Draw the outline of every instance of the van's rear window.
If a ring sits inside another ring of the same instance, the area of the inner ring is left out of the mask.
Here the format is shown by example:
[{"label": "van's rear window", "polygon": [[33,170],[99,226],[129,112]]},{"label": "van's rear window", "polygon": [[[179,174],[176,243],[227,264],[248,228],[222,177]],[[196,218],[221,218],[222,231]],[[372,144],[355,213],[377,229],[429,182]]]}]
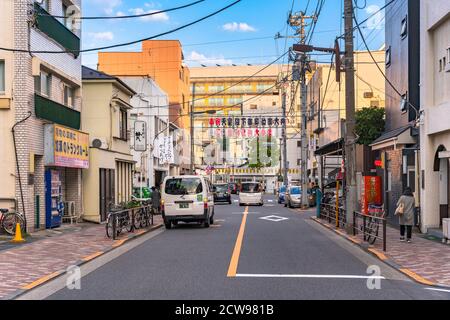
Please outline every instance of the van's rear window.
[{"label": "van's rear window", "polygon": [[172,179],[167,179],[165,187],[165,193],[171,195],[189,195],[202,193],[203,191],[201,180],[197,178],[176,178]]},{"label": "van's rear window", "polygon": [[257,193],[261,192],[261,189],[259,184],[257,183],[243,183],[242,185],[241,192],[246,193]]}]

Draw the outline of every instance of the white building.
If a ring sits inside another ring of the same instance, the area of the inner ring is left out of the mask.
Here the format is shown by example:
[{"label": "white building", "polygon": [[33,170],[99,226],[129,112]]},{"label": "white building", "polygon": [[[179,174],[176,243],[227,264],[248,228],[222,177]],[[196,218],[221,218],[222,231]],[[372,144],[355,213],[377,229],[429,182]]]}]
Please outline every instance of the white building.
[{"label": "white building", "polygon": [[446,0],[425,0],[420,2],[421,18],[421,63],[421,108],[423,113],[421,124],[421,176],[422,180],[421,191],[422,232],[426,232],[433,228],[439,228],[443,218],[450,218],[450,209],[449,205],[450,191],[449,166],[450,152],[450,19],[450,2]]},{"label": "white building", "polygon": [[[158,185],[162,183],[163,178],[169,174],[170,164],[165,163],[155,156],[154,150],[160,137],[168,136],[171,132],[169,122],[169,102],[168,95],[149,77],[121,77],[121,79],[138,93],[131,99],[132,110],[130,120],[132,151],[133,157],[136,162],[136,169],[133,183],[134,187],[150,187]],[[133,130],[135,121],[142,121],[146,122],[147,134],[146,138],[147,148],[146,152],[135,151],[133,147],[135,139]]]}]

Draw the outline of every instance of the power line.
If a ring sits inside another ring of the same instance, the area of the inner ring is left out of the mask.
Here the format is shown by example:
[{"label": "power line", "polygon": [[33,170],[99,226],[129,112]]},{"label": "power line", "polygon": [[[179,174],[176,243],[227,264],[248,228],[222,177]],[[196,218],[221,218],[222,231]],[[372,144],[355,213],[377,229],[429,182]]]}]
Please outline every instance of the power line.
[{"label": "power line", "polygon": [[37,51],[21,49],[17,49],[5,48],[0,47],[0,50],[14,52],[39,53],[71,53],[75,54],[87,52],[103,50],[120,47],[131,45],[156,38],[173,33],[177,31],[181,30],[196,24],[220,13],[234,6],[243,0],[237,0],[232,3],[220,9],[201,18],[189,23],[168,31],[160,33],[156,35],[141,39],[113,45],[95,48],[80,50],[75,50],[53,51],[41,50]]},{"label": "power line", "polygon": [[206,1],[204,0],[200,0],[184,5],[168,9],[150,12],[144,13],[145,14],[130,15],[108,16],[83,16],[79,17],[75,15],[65,16],[61,16],[44,13],[38,13],[38,15],[43,16],[50,16],[54,18],[61,18],[68,19],[72,18],[75,20],[97,20],[104,19],[102,20],[111,19],[119,19],[138,18],[150,16],[165,13],[182,9],[190,7],[197,4]]}]

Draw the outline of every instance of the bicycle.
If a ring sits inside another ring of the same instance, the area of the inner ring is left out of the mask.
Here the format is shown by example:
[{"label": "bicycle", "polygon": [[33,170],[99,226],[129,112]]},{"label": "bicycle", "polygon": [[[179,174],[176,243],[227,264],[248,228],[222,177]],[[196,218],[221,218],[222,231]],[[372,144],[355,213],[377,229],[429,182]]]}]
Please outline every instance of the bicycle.
[{"label": "bicycle", "polygon": [[368,217],[366,219],[366,226],[365,228],[366,232],[365,237],[366,235],[366,240],[368,243],[373,245],[378,237],[378,234],[380,226],[380,218],[382,219],[386,217],[386,212],[384,208],[384,205],[379,206],[375,205],[369,205],[368,213]]},{"label": "bicycle", "polygon": [[6,233],[12,236],[14,236],[16,231],[16,227],[17,223],[19,223],[22,233],[26,232],[25,231],[25,222],[23,217],[22,214],[15,212],[10,212],[9,209],[0,209],[0,223],[1,229],[5,230]]}]

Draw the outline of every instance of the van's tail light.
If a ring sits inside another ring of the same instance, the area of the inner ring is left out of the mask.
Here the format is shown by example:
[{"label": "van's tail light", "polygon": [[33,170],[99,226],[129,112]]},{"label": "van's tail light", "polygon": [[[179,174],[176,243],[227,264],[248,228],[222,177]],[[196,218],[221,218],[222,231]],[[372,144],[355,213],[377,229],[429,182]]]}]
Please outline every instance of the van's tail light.
[{"label": "van's tail light", "polygon": [[161,200],[160,204],[161,210],[162,211],[164,211],[164,200]]},{"label": "van's tail light", "polygon": [[208,200],[209,199],[205,198],[203,200],[204,205],[204,209],[207,209],[208,207]]}]

